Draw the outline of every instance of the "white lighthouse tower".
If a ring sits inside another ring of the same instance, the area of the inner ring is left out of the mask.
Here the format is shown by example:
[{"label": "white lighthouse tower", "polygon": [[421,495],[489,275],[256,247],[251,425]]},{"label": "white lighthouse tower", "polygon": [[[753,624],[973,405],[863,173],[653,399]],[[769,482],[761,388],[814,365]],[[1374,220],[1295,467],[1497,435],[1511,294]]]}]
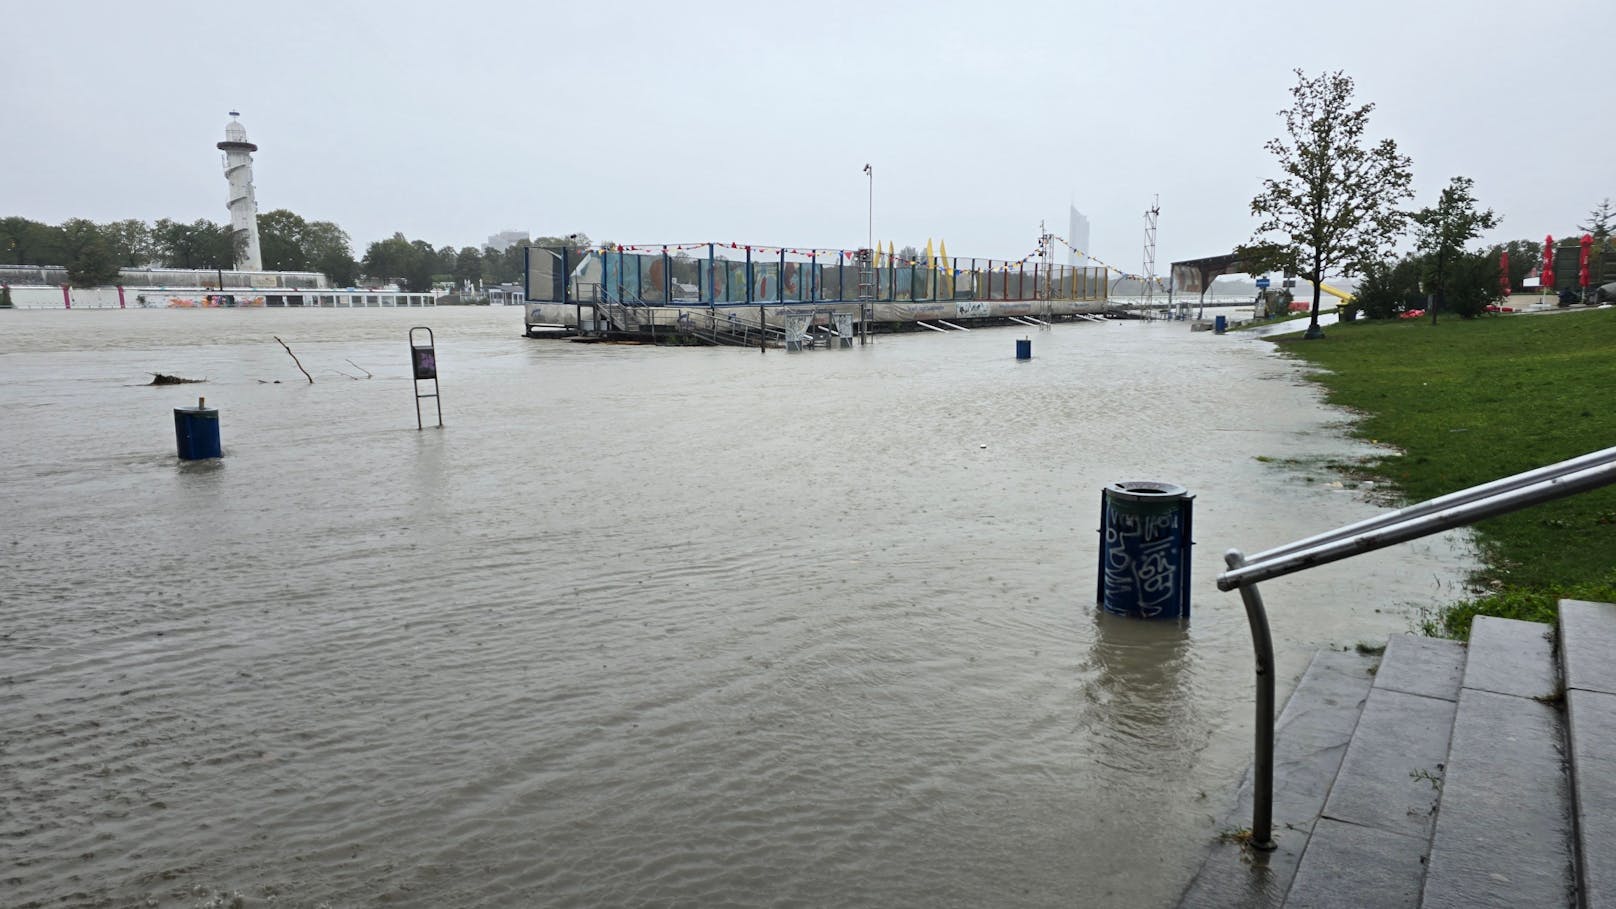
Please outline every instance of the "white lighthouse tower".
[{"label": "white lighthouse tower", "polygon": [[256,217],[257,209],[252,178],[252,154],[259,148],[249,141],[244,126],[238,121],[238,111],[230,111],[231,121],[227,124],[225,141],[219,142],[216,147],[225,153],[224,168],[229,185],[228,207],[231,214],[231,225],[236,236],[244,239],[238,251],[237,269],[244,271],[262,271],[262,262]]}]

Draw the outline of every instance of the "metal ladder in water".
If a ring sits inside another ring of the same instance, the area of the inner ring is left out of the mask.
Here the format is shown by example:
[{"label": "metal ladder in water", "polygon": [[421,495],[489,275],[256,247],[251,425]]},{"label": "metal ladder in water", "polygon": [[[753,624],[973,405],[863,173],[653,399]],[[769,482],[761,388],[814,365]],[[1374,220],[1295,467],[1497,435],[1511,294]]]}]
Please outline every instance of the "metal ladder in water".
[{"label": "metal ladder in water", "polygon": [[857,298],[859,305],[859,320],[862,326],[860,344],[869,342],[869,324],[873,319],[877,285],[872,251],[868,249],[857,250],[858,284]]},{"label": "metal ladder in water", "polygon": [[[409,337],[411,352],[412,383],[414,390],[419,431],[424,428],[420,402],[424,398],[433,398],[437,407],[438,427],[442,428],[442,416],[436,363],[435,340],[432,328],[421,326],[410,328]],[[423,381],[431,381],[431,393],[424,393],[420,390]],[[417,340],[417,332],[424,332],[424,344]]]}]

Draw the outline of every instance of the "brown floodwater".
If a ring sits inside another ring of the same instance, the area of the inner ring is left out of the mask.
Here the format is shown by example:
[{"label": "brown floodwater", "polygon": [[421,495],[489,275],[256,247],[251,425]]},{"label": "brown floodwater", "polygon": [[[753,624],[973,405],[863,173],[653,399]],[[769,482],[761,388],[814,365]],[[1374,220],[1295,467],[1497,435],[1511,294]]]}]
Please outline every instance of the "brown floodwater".
[{"label": "brown floodwater", "polygon": [[[888,337],[855,349],[801,352],[584,345],[522,339],[519,308],[425,310],[49,311],[0,312],[0,492],[0,902],[6,905],[815,906],[1167,906],[1189,878],[1251,753],[1252,651],[1239,599],[1213,585],[1225,548],[1263,549],[1384,508],[1320,465],[1371,453],[1292,364],[1259,340],[1191,332],[1181,323],[1086,324]],[[1317,647],[1347,647],[1410,629],[1420,609],[1455,598],[1474,559],[1462,538],[1444,536],[1266,584],[1284,694]],[[1134,623],[1095,615],[1099,489],[1121,479],[1177,482],[1196,493],[1193,617],[1187,625]],[[437,330],[445,428],[416,431],[405,334],[416,323]],[[224,459],[177,462],[171,410],[201,396],[220,409]],[[153,372],[207,379],[206,384],[145,387]],[[273,336],[286,341],[317,380],[309,385]],[[1017,363],[1013,340],[1026,336],[1035,359]]]}]

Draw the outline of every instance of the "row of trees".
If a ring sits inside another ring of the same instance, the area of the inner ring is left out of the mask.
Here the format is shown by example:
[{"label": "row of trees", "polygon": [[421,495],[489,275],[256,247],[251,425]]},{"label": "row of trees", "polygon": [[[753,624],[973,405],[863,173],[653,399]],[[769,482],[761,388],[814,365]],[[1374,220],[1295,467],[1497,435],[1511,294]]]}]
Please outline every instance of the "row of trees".
[{"label": "row of trees", "polygon": [[[1542,261],[1542,242],[1527,240],[1515,240],[1477,250],[1457,250],[1446,262],[1427,250],[1399,258],[1372,262],[1364,270],[1355,292],[1355,305],[1368,318],[1393,318],[1406,310],[1425,309],[1440,287],[1443,311],[1469,319],[1484,313],[1488,304],[1499,302],[1506,281],[1512,293],[1524,291],[1524,280],[1538,270]],[[1585,224],[1555,243],[1558,249],[1578,249],[1581,234],[1596,235],[1594,255],[1616,256],[1616,239],[1607,231],[1601,236]],[[1508,273],[1502,267],[1507,253]]]},{"label": "row of trees", "polygon": [[[1358,296],[1369,315],[1387,315],[1404,305],[1425,306],[1424,293],[1433,294],[1432,320],[1442,308],[1473,317],[1501,294],[1502,282],[1497,253],[1510,252],[1510,284],[1516,288],[1542,254],[1541,244],[1519,240],[1485,251],[1466,249],[1470,242],[1500,222],[1496,213],[1479,207],[1470,177],[1453,177],[1433,205],[1410,211],[1404,204],[1413,198],[1411,161],[1390,138],[1371,145],[1364,136],[1374,104],[1354,104],[1352,79],[1339,71],[1309,78],[1299,69],[1291,107],[1280,112],[1287,135],[1267,141],[1265,148],[1275,157],[1282,176],[1264,181],[1262,191],[1251,201],[1251,211],[1260,220],[1251,240],[1237,249],[1251,274],[1282,270],[1305,278],[1315,286],[1307,338],[1319,338],[1320,282],[1331,276],[1365,275]],[[1605,244],[1616,218],[1608,198],[1593,211],[1584,230]],[[1415,254],[1398,259],[1393,253],[1410,223],[1415,227]]]},{"label": "row of trees", "polygon": [[[436,283],[504,283],[521,281],[524,257],[522,245],[505,249],[436,247],[423,240],[410,240],[400,233],[368,245],[363,258],[355,259],[348,234],[332,222],[306,219],[290,210],[279,209],[258,215],[261,259],[265,270],[323,273],[334,286],[350,285],[396,283],[411,292],[426,292]],[[132,219],[99,224],[85,219],[70,219],[57,226],[15,216],[0,218],[0,264],[66,267],[70,282],[79,287],[116,284],[120,268],[232,269],[237,261],[241,243],[230,226],[203,219],[188,223],[161,219],[152,224]],[[560,237],[540,237],[531,244],[587,248],[592,241],[584,233]]]},{"label": "row of trees", "polygon": [[238,244],[230,227],[202,219],[188,224],[164,219],[150,225],[134,219],[100,224],[84,219],[70,219],[57,226],[19,217],[0,217],[0,264],[65,266],[74,285],[87,286],[115,283],[120,267],[233,268]]},{"label": "row of trees", "polygon": [[575,251],[588,248],[592,243],[587,234],[579,233],[564,237],[542,236],[526,244],[513,245],[503,250],[467,246],[457,250],[451,246],[435,248],[425,240],[409,240],[403,233],[396,233],[390,238],[370,244],[361,263],[364,273],[373,276],[387,276],[408,291],[426,291],[435,283],[448,282],[459,284],[518,283],[523,277],[525,246],[569,247]]}]

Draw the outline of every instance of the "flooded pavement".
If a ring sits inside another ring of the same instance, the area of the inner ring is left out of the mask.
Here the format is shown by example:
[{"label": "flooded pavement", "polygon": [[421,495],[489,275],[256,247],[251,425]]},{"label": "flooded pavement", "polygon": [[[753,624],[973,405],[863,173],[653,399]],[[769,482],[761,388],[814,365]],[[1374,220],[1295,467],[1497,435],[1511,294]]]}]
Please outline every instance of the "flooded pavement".
[{"label": "flooded pavement", "polygon": [[[0,436],[7,520],[0,536],[0,835],[6,905],[426,905],[1168,906],[1195,870],[1225,795],[1250,759],[1252,651],[1239,598],[1214,588],[1224,548],[1259,550],[1378,511],[1320,465],[1369,453],[1290,364],[1261,342],[1158,322],[880,337],[867,348],[797,353],[570,344],[521,339],[521,311],[505,309],[0,313],[0,390],[10,431]],[[1472,560],[1462,542],[1444,537],[1267,583],[1283,696],[1315,647],[1348,646],[1410,629],[1418,608],[1453,599]],[[1196,494],[1193,618],[1186,626],[1116,621],[1094,610],[1100,488],[1137,478],[1181,483]],[[413,323],[436,329],[446,429],[416,431],[405,337]],[[175,459],[171,411],[201,395],[220,410],[225,459],[185,465]],[[154,371],[206,379],[206,384],[143,388]],[[284,339],[317,380],[310,386],[274,338]],[[1013,359],[1019,337],[1032,339],[1034,360]]]}]

